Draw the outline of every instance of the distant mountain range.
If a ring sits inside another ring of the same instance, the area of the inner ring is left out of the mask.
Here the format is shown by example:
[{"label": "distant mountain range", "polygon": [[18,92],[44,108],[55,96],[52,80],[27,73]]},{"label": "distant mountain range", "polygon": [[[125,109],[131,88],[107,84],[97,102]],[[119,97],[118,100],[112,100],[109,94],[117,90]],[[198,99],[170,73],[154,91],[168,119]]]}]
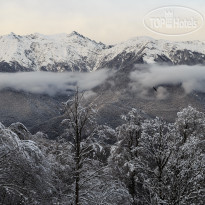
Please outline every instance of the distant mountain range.
[{"label": "distant mountain range", "polygon": [[11,33],[8,35],[0,36],[0,72],[34,71],[54,71],[58,72],[67,71],[76,71],[89,72],[104,68],[111,68],[124,69],[133,67],[136,64],[143,64],[164,63],[172,65],[188,65],[205,64],[205,42],[195,41],[177,42],[173,42],[165,40],[156,40],[149,37],[137,37],[115,45],[106,45],[90,39],[74,31],[70,34],[45,35],[36,33],[34,34],[22,36]]}]

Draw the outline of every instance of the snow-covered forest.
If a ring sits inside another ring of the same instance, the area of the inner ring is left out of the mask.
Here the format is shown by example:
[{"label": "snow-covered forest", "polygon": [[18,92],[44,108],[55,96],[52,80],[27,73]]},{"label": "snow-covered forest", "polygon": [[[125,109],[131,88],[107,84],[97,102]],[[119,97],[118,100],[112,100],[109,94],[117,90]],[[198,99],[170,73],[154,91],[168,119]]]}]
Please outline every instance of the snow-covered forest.
[{"label": "snow-covered forest", "polygon": [[115,128],[111,128],[107,125],[98,124],[96,119],[97,110],[94,104],[83,105],[83,94],[76,92],[75,96],[64,104],[64,119],[61,123],[65,129],[63,134],[52,141],[46,134],[39,132],[32,135],[22,123],[14,123],[7,127],[0,123],[0,204],[7,205],[18,205],[22,204],[31,205],[112,205],[201,205],[205,204],[205,149],[204,139],[205,133],[205,114],[190,106],[178,112],[175,121],[171,123],[157,117],[154,119],[149,117],[143,111],[133,108],[127,114],[120,116],[124,123]]}]

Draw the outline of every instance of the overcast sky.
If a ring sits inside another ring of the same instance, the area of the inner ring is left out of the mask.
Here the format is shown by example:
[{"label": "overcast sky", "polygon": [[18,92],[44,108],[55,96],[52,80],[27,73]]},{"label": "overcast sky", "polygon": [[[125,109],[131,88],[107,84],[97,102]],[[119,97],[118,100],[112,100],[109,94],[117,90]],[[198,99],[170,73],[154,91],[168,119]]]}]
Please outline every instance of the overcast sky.
[{"label": "overcast sky", "polygon": [[70,33],[74,30],[92,39],[106,43],[113,44],[137,36],[144,36],[144,35],[159,39],[180,40],[201,40],[205,41],[205,25],[197,32],[184,36],[169,37],[153,33],[145,28],[143,24],[143,17],[151,10],[163,6],[175,5],[184,6],[194,9],[203,14],[205,13],[205,0],[197,0],[193,1],[189,0],[173,0],[169,3],[163,0],[0,0],[0,35],[4,35],[13,32],[21,35],[33,33],[53,34],[58,33]]}]

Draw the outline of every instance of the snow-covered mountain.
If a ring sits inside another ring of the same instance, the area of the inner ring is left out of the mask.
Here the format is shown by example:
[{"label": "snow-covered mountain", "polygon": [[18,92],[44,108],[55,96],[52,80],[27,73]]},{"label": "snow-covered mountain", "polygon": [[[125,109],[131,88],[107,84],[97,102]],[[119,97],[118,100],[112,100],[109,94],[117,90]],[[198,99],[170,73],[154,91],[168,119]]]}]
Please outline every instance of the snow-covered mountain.
[{"label": "snow-covered mountain", "polygon": [[22,36],[12,33],[8,35],[0,36],[0,71],[3,72],[28,71],[36,71],[40,70],[51,71],[57,71],[61,72],[66,70],[71,71],[94,71],[94,70],[106,67],[111,68],[125,68],[132,67],[136,64],[143,63],[165,63],[178,65],[183,64],[188,65],[205,64],[205,43],[199,41],[171,42],[164,40],[157,40],[147,37],[137,37],[121,43],[112,46],[101,43],[98,43],[74,31],[70,34],[44,35],[36,33],[34,34]]},{"label": "snow-covered mountain", "polygon": [[13,70],[11,71],[44,70],[59,71],[70,70],[91,71],[93,68],[97,59],[99,52],[106,47],[104,44],[93,41],[81,35],[76,32],[72,32],[70,35],[64,34],[52,35],[48,36],[40,34],[33,34],[24,36],[20,36],[13,33],[0,37],[0,71],[6,71]]},{"label": "snow-covered mountain", "polygon": [[108,49],[104,49],[101,54],[94,68],[109,67],[124,68],[133,67],[134,64],[139,64],[144,63],[148,64],[159,63],[166,63],[174,65],[188,65],[205,64],[205,42],[196,41],[176,42],[172,42],[165,40],[156,40],[149,37],[137,37],[118,44]]}]

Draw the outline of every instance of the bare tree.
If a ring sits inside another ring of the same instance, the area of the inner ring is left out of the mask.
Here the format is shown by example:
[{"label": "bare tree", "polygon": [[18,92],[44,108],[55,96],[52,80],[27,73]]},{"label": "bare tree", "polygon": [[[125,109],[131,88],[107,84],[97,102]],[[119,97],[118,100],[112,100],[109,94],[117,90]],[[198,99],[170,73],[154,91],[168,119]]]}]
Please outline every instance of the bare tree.
[{"label": "bare tree", "polygon": [[70,196],[74,195],[73,200],[75,205],[83,204],[87,205],[102,204],[117,204],[121,203],[128,204],[129,193],[127,192],[122,183],[110,176],[109,168],[107,170],[106,159],[101,160],[99,156],[104,158],[106,154],[103,155],[105,152],[103,141],[105,142],[107,139],[105,132],[109,133],[112,129],[109,129],[108,126],[99,126],[96,121],[96,116],[97,112],[93,103],[86,105],[84,100],[83,93],[80,93],[77,88],[74,98],[65,103],[65,118],[66,118],[63,122],[67,127],[66,131],[64,135],[67,139],[67,141],[70,145],[71,155],[73,155],[72,159],[70,159],[70,164],[73,169],[74,180],[73,187],[73,194]]},{"label": "bare tree", "polygon": [[[78,88],[72,100],[67,101],[65,104],[65,115],[66,119],[63,122],[67,127],[65,134],[67,138],[70,143],[74,156],[73,155],[74,169],[74,181],[75,179],[74,192],[75,197],[74,201],[76,205],[80,205],[80,190],[83,185],[89,180],[89,176],[87,179],[82,174],[86,172],[86,168],[91,161],[89,157],[93,151],[92,146],[93,141],[95,136],[97,132],[98,127],[96,123],[95,116],[96,112],[92,103],[86,106],[82,105],[84,99],[83,94],[78,91]],[[84,178],[83,182],[79,181],[83,178]]]}]

